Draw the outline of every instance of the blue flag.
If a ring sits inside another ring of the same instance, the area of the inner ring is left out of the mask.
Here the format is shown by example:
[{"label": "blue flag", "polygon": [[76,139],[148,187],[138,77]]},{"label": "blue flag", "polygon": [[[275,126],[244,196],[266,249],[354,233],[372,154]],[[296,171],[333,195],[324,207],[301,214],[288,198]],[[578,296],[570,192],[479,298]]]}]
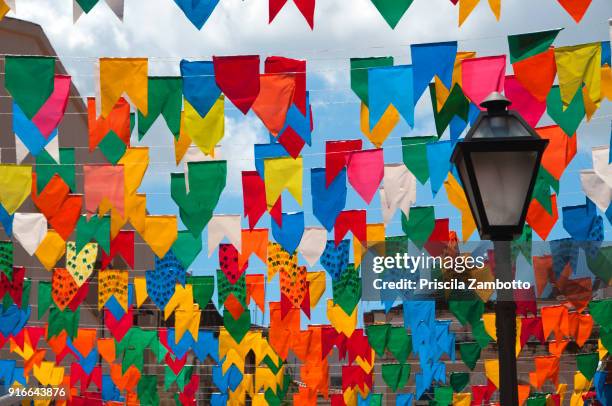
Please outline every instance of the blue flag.
[{"label": "blue flag", "polygon": [[183,82],[183,93],[185,98],[202,117],[206,116],[219,97],[221,92],[216,83],[214,72],[213,61],[193,61],[181,60],[180,65],[180,69]]},{"label": "blue flag", "polygon": [[394,106],[410,127],[414,127],[414,113],[413,68],[409,65],[399,66],[372,68],[368,70],[368,93],[370,130],[373,130],[375,126],[380,120],[390,104]]},{"label": "blue flag", "polygon": [[457,51],[457,41],[448,42],[420,44],[411,45],[411,55],[414,74],[414,102],[418,101],[421,96],[436,75],[449,90],[452,85],[452,77]]},{"label": "blue flag", "polygon": [[297,212],[295,213],[282,213],[282,227],[279,227],[276,221],[271,221],[272,225],[272,234],[275,240],[282,246],[284,250],[291,254],[296,250],[302,238],[304,230],[304,212]]},{"label": "blue flag", "polygon": [[328,187],[326,187],[326,172],[325,168],[313,168],[311,171],[311,184],[312,206],[313,214],[322,225],[330,232],[333,228],[337,218],[346,205],[347,190],[346,181],[346,168],[343,168]]},{"label": "blue flag", "polygon": [[220,0],[175,0],[175,2],[196,28],[201,29],[212,13]]}]

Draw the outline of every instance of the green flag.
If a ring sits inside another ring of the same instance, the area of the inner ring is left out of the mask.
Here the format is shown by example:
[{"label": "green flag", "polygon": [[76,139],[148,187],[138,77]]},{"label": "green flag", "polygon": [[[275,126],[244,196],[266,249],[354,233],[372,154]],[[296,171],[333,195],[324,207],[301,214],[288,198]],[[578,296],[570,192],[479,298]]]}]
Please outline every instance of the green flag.
[{"label": "green flag", "polygon": [[562,29],[551,30],[511,35],[507,37],[509,46],[510,60],[512,64],[536,55],[548,50],[556,38],[558,34]]},{"label": "green flag", "polygon": [[193,297],[195,302],[199,304],[200,308],[203,309],[207,306],[211,299],[214,292],[214,276],[186,276],[186,283],[192,285],[193,291]]},{"label": "green flag", "polygon": [[597,324],[604,328],[608,329],[612,328],[612,299],[607,299],[603,300],[594,300],[590,302],[588,306],[590,313]]},{"label": "green flag", "polygon": [[182,79],[179,77],[150,77],[148,80],[148,113],[145,117],[139,110],[138,115],[138,128],[139,140],[141,140],[159,116],[162,115],[165,120],[168,127],[177,140],[179,136],[182,104]]},{"label": "green flag", "polygon": [[227,174],[227,161],[205,161],[201,162],[188,162],[189,180],[189,193],[187,193],[185,173],[171,173],[171,197],[179,207],[179,213],[182,221],[195,238],[197,237],[212,218],[213,212],[219,200],[221,193],[225,187]]},{"label": "green flag", "polygon": [[111,130],[103,139],[97,146],[106,158],[111,164],[116,165],[119,160],[123,157],[127,149],[127,147],[123,140],[118,137],[115,132]]},{"label": "green flag", "polygon": [[406,328],[402,327],[392,327],[389,332],[389,339],[387,345],[387,349],[391,352],[398,362],[402,363],[406,362],[409,355],[412,351],[412,336],[407,334]]},{"label": "green flag", "polygon": [[542,165],[539,169],[534,188],[533,198],[537,200],[548,213],[552,215],[552,206],[551,189],[558,193],[559,191],[559,181],[552,176]]},{"label": "green flag", "polygon": [[447,99],[439,112],[437,106],[438,104],[436,92],[434,83],[429,85],[430,94],[432,102],[434,119],[438,136],[441,137],[449,125],[454,116],[457,116],[467,123],[470,105],[470,101],[465,96],[460,86],[456,84],[453,86]]},{"label": "green flag", "polygon": [[172,251],[185,269],[188,269],[189,267],[198,256],[202,249],[202,237],[200,233],[196,238],[187,230],[183,230],[178,232],[177,240],[175,242],[172,247]]},{"label": "green flag", "polygon": [[382,364],[382,377],[385,383],[395,392],[404,387],[408,381],[411,369],[410,364]]},{"label": "green flag", "polygon": [[45,281],[38,281],[38,319],[40,320],[44,314],[49,308],[52,302],[52,289],[51,282]]},{"label": "green flag", "polygon": [[244,272],[240,277],[234,284],[231,284],[224,273],[220,270],[217,270],[217,290],[218,302],[221,307],[229,294],[233,294],[244,307],[246,307],[246,277]]},{"label": "green flag", "polygon": [[473,326],[479,322],[484,312],[484,304],[481,300],[475,299],[477,300],[449,300],[449,309],[455,316],[462,325],[470,324]]},{"label": "green flag", "polygon": [[16,103],[28,118],[32,119],[53,92],[54,86],[55,58],[51,57],[25,56],[5,56],[5,87],[11,95]]},{"label": "green flag", "polygon": [[350,63],[350,74],[351,88],[353,91],[361,100],[366,106],[369,105],[368,100],[368,68],[385,67],[393,66],[393,57],[373,57],[371,58],[351,58]]},{"label": "green flag", "polygon": [[79,323],[79,307],[74,313],[68,308],[61,312],[57,307],[53,306],[50,310],[48,322],[47,337],[55,337],[63,331],[66,331],[69,337],[74,338],[76,337]]},{"label": "green flag", "polygon": [[224,321],[224,325],[227,330],[233,339],[238,343],[240,343],[250,328],[250,314],[248,310],[245,310],[236,321],[233,317],[229,311],[224,311],[223,317]]},{"label": "green flag", "polygon": [[438,137],[434,136],[425,136],[421,137],[401,137],[403,161],[406,166],[413,175],[418,179],[421,184],[425,184],[429,178],[429,169],[427,157],[427,144],[438,141]]},{"label": "green flag", "polygon": [[445,406],[451,405],[453,401],[453,388],[449,386],[440,386],[434,388],[434,398],[436,405]]},{"label": "green flag", "polygon": [[413,2],[413,0],[371,0],[374,5],[378,10],[390,27],[394,29],[402,17]]},{"label": "green flag", "polygon": [[88,222],[86,215],[81,216],[76,225],[76,249],[77,255],[93,238],[97,241],[100,248],[101,248],[108,254],[110,254],[110,217],[106,216],[100,217],[96,214],[91,217]]},{"label": "green flag", "polygon": [[72,192],[76,192],[75,169],[75,153],[74,148],[59,148],[59,163],[44,149],[40,152],[36,158],[36,165],[37,189],[39,193],[44,189],[54,175],[57,173],[68,186]]},{"label": "green flag", "polygon": [[459,344],[459,350],[461,357],[461,359],[472,371],[475,367],[477,362],[480,358],[481,350],[481,346],[476,342],[465,342]]},{"label": "green flag", "polygon": [[585,116],[585,110],[582,92],[578,91],[568,106],[564,108],[561,96],[559,85],[556,85],[551,88],[547,98],[547,112],[551,119],[569,136],[573,136]]},{"label": "green flag", "polygon": [[601,247],[595,257],[591,257],[587,255],[587,262],[588,266],[592,273],[603,280],[607,286],[612,278],[612,245],[607,247]]},{"label": "green flag", "polygon": [[487,346],[491,340],[491,338],[486,331],[483,320],[479,320],[474,324],[472,324],[472,335],[475,341],[483,348]]},{"label": "green flag", "polygon": [[402,229],[413,243],[420,247],[426,242],[433,231],[435,226],[435,215],[433,206],[424,206],[422,207],[413,207],[410,211],[410,216],[408,219],[403,212],[402,215]]},{"label": "green flag", "polygon": [[12,280],[13,270],[13,245],[12,241],[0,241],[0,271],[4,273],[10,280]]},{"label": "green flag", "polygon": [[98,2],[100,0],[76,0],[76,1],[85,13],[89,13]]},{"label": "green flag", "polygon": [[458,393],[462,391],[468,384],[470,380],[470,374],[466,372],[454,372],[450,374],[450,384],[454,392]]},{"label": "green flag", "polygon": [[366,327],[366,332],[369,344],[379,357],[384,357],[385,351],[388,336],[391,325],[389,324],[378,324],[374,325],[370,325]]},{"label": "green flag", "polygon": [[159,406],[159,396],[157,390],[157,375],[142,375],[138,383],[137,388],[137,392],[140,403],[144,405],[155,406]]},{"label": "green flag", "polygon": [[512,241],[511,246],[512,257],[515,262],[519,254],[522,254],[529,264],[533,263],[532,262],[532,229],[525,223],[521,236]]},{"label": "green flag", "polygon": [[362,287],[361,278],[358,270],[355,270],[354,267],[350,267],[344,271],[338,279],[332,281],[334,303],[339,305],[343,309],[346,314],[351,314],[360,301],[362,292]]},{"label": "green flag", "polygon": [[597,369],[599,362],[599,355],[596,351],[595,353],[579,354],[576,357],[577,368],[586,378],[589,382],[593,377]]}]

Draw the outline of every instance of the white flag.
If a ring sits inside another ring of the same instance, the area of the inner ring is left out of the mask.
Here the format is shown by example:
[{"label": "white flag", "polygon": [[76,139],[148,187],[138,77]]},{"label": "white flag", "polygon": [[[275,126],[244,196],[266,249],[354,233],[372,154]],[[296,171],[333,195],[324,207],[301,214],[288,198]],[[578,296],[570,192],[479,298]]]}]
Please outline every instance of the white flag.
[{"label": "white flag", "polygon": [[416,177],[408,170],[404,164],[387,164],[384,168],[383,186],[380,191],[383,220],[385,224],[390,222],[397,209],[399,209],[407,216],[409,215],[410,207],[416,203]]},{"label": "white flag", "polygon": [[612,197],[612,188],[593,170],[582,170],[580,173],[582,188],[588,198],[594,202],[601,211],[605,212],[610,204]]},{"label": "white flag", "polygon": [[15,213],[13,221],[13,234],[15,238],[22,246],[25,250],[31,256],[35,253],[38,247],[45,237],[47,232],[47,221],[44,215],[39,213]]},{"label": "white flag", "polygon": [[242,234],[241,225],[241,215],[213,215],[208,224],[208,253],[209,258],[224,238],[227,238],[234,247],[241,253],[241,238]]},{"label": "white flag", "polygon": [[312,267],[319,259],[325,249],[327,240],[327,231],[325,228],[313,227],[306,227],[304,231],[301,241],[298,247],[298,251]]}]

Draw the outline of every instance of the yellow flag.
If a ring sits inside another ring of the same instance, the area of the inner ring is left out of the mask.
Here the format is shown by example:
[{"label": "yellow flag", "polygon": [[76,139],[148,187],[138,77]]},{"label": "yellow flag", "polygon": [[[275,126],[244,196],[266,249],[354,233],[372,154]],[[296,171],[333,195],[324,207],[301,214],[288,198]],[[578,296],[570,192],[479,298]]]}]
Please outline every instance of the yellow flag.
[{"label": "yellow flag", "polygon": [[289,157],[264,159],[264,174],[266,199],[268,210],[272,209],[284,189],[288,190],[300,205],[302,205],[302,189],[303,167],[303,161],[302,157],[295,158]]},{"label": "yellow flag", "polygon": [[136,302],[138,309],[144,303],[148,296],[146,285],[146,281],[145,277],[134,277],[134,283]]},{"label": "yellow flag", "polygon": [[255,395],[252,399],[251,404],[253,406],[268,406],[268,403],[266,399],[265,398],[265,393],[255,393]]},{"label": "yellow flag", "polygon": [[587,122],[589,122],[597,110],[599,106],[591,100],[588,93],[588,89],[584,86],[582,89],[582,94],[584,106],[586,117]]},{"label": "yellow flag", "polygon": [[319,301],[325,291],[326,287],[326,275],[324,271],[317,272],[307,272],[307,280],[309,284],[310,307],[314,308]]},{"label": "yellow flag", "polygon": [[462,68],[461,70],[462,60],[476,57],[476,51],[463,51],[461,52],[457,52],[454,67],[452,78],[452,84],[458,84],[462,87]]},{"label": "yellow flag", "polygon": [[352,335],[355,329],[357,324],[357,320],[358,306],[356,306],[351,315],[346,314],[342,308],[338,305],[334,304],[332,299],[328,299],[327,306],[327,316],[329,320],[331,325],[335,328],[335,330],[344,334],[348,337]]},{"label": "yellow flag", "polygon": [[522,322],[520,317],[516,317],[516,335],[515,354],[517,358],[522,348],[521,343],[520,337],[521,337]]},{"label": "yellow flag", "polygon": [[499,389],[499,360],[495,359],[489,359],[484,361],[485,371],[486,377]]},{"label": "yellow flag", "polygon": [[471,404],[471,393],[453,393],[453,406],[470,406]]},{"label": "yellow flag", "polygon": [[577,371],[574,375],[574,391],[585,392],[589,390],[591,386],[591,381],[587,380],[587,378],[581,373]]},{"label": "yellow flag", "polygon": [[[173,139],[174,142],[175,160],[177,166],[182,160],[191,145],[192,141],[187,133],[180,131],[178,139],[174,138]],[[182,115],[185,113],[181,113]]]},{"label": "yellow flag", "polygon": [[10,11],[10,7],[8,5],[4,0],[0,0],[0,21],[3,19],[6,14]]},{"label": "yellow flag", "polygon": [[[344,404],[354,406],[352,405],[357,405],[357,397],[358,391],[357,393],[358,386],[356,387],[348,387],[344,390],[343,394]],[[367,394],[366,396],[363,397],[367,397]]]},{"label": "yellow flag", "polygon": [[278,376],[273,373],[268,367],[256,367],[255,374],[255,384],[254,389],[257,393],[258,391],[263,388],[264,393],[267,389],[271,389],[275,394],[277,389],[277,385],[282,387],[282,371],[279,371]]},{"label": "yellow flag", "polygon": [[49,271],[52,269],[59,260],[66,252],[66,243],[55,230],[48,230],[47,234],[37,249],[35,253],[36,256],[43,266]]},{"label": "yellow flag", "polygon": [[224,105],[225,97],[221,95],[210,110],[205,117],[201,117],[199,114],[187,100],[184,100],[184,110],[181,115],[181,138],[184,134],[196,144],[204,154],[214,157],[215,147],[224,135],[224,122],[225,118],[224,113]]},{"label": "yellow flag", "polygon": [[598,339],[598,347],[599,359],[601,360],[608,352],[608,351],[603,344],[604,343],[600,340],[602,339]]},{"label": "yellow flag", "polygon": [[145,58],[100,58],[99,62],[100,78],[101,115],[106,118],[120,98],[125,93],[142,114],[146,116],[148,113],[148,60]]},{"label": "yellow flag", "polygon": [[560,400],[559,404],[563,405],[564,403],[565,393],[566,395],[568,385],[566,383],[562,383],[558,385],[556,392],[560,396]]},{"label": "yellow flag", "polygon": [[164,256],[176,240],[178,235],[177,228],[177,221],[176,216],[145,216],[144,232],[141,236],[149,246],[154,253],[160,258]]},{"label": "yellow flag", "polygon": [[13,214],[30,195],[32,187],[32,167],[24,165],[14,165],[6,164],[0,166],[0,202],[4,208],[9,214]]},{"label": "yellow flag", "polygon": [[476,229],[476,225],[473,217],[463,189],[453,175],[449,174],[444,182],[444,186],[450,203],[460,211],[462,220],[462,240],[466,241],[469,239]]},{"label": "yellow flag", "polygon": [[[378,224],[368,224],[366,227],[366,234],[368,242],[382,242],[379,247],[384,247],[385,235],[385,223],[380,223]],[[355,267],[359,266],[361,263],[362,256],[367,249],[367,247],[364,247],[358,239],[354,238],[353,240],[354,256],[354,261]],[[384,251],[379,255],[384,256]]]},{"label": "yellow flag", "polygon": [[43,361],[38,365],[34,364],[33,373],[34,377],[44,386],[58,386],[62,383],[64,376],[64,367],[56,367],[54,362]]},{"label": "yellow flag", "polygon": [[467,18],[478,4],[481,0],[459,0],[459,26],[460,26],[464,23]]},{"label": "yellow flag", "polygon": [[588,96],[595,105],[599,106],[601,98],[601,42],[587,44],[556,48],[554,50],[559,82],[561,97],[564,105],[568,107],[575,95],[581,89],[583,82],[586,86],[588,91]]},{"label": "yellow flag", "polygon": [[372,131],[370,131],[369,116],[369,108],[363,103],[361,103],[360,122],[360,127],[363,134],[378,148],[380,148],[398,123],[400,118],[398,111],[394,106],[390,104],[377,124]]},{"label": "yellow flag", "polygon": [[124,185],[125,195],[127,196],[135,194],[140,186],[149,164],[149,147],[129,147],[126,151],[122,158],[117,163],[124,165]]},{"label": "yellow flag", "polygon": [[176,343],[180,342],[184,334],[188,331],[190,332],[194,340],[197,341],[198,339],[198,331],[200,323],[201,313],[199,306],[200,305],[194,304],[191,309],[187,310],[179,309],[175,312],[175,326],[176,330],[175,337]]},{"label": "yellow flag", "polygon": [[482,315],[486,333],[495,341],[497,341],[496,328],[496,314],[494,313],[486,313]]},{"label": "yellow flag", "polygon": [[498,21],[500,20],[501,12],[501,0],[487,0],[489,1],[489,5],[493,13]]},{"label": "yellow flag", "polygon": [[610,101],[612,101],[612,68],[606,64],[601,69],[601,88],[602,96],[601,94],[602,99],[605,98]]},{"label": "yellow flag", "polygon": [[176,284],[174,293],[166,305],[164,309],[164,318],[166,321],[175,310],[183,310],[188,311],[192,309],[194,304],[193,295],[193,286],[187,283],[184,287],[180,284]]},{"label": "yellow flag", "polygon": [[224,375],[230,367],[234,364],[243,374],[244,372],[245,359],[237,353],[237,351],[231,349],[227,351],[225,356],[225,360],[222,365],[222,371]]}]

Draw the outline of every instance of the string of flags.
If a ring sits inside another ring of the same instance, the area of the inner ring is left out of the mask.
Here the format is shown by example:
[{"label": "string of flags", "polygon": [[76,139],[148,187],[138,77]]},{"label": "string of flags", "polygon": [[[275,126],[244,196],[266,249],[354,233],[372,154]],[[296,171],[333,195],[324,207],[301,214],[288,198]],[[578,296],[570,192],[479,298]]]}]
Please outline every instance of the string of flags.
[{"label": "string of flags", "polygon": [[[201,30],[221,0],[174,0],[177,7],[183,12],[185,16],[197,29]],[[310,28],[314,30],[314,23],[316,4],[316,0],[269,0],[268,7],[269,23],[273,22],[281,11],[286,7],[288,3],[292,3],[304,18]],[[394,29],[415,0],[371,0],[374,9],[378,11],[390,28]],[[71,0],[73,7],[73,18],[76,23],[83,15],[89,13],[100,4],[106,4],[119,20],[123,21],[125,0]],[[593,0],[548,0],[556,3],[577,23],[581,22]],[[481,2],[481,0],[450,0],[451,5],[458,9],[458,26],[462,25]],[[502,0],[488,0],[488,5],[496,20],[500,21],[503,4]],[[0,19],[11,10],[16,10],[17,0],[0,0]]]},{"label": "string of flags", "polygon": [[[610,41],[554,47],[560,29],[508,36],[509,58],[505,55],[479,56],[451,42],[413,45],[411,65],[396,65],[392,56],[350,59],[350,86],[360,104],[361,139],[325,139],[324,168],[309,168],[303,150],[312,144],[316,121],[307,84],[307,61],[274,56],[261,60],[258,55],[216,56],[209,61],[181,61],[178,77],[152,77],[147,58],[102,58],[97,62],[99,95],[86,99],[88,151],[99,149],[106,163],[78,163],[74,147],[59,147],[58,140],[70,93],[71,77],[57,74],[55,57],[5,55],[5,88],[11,97],[17,162],[0,164],[0,219],[9,240],[0,242],[0,347],[9,351],[12,359],[0,360],[0,381],[5,387],[38,384],[67,387],[69,398],[55,404],[161,404],[169,392],[177,404],[242,404],[277,405],[286,400],[312,405],[323,399],[334,405],[376,405],[388,399],[404,406],[423,399],[444,405],[489,405],[499,387],[499,363],[486,352],[496,340],[495,316],[485,305],[495,291],[483,287],[469,300],[448,300],[448,309],[466,333],[455,333],[451,320],[439,319],[440,303],[433,300],[410,300],[402,295],[379,297],[385,312],[395,308],[403,314],[403,325],[377,322],[361,326],[362,282],[361,263],[369,241],[383,242],[386,256],[408,252],[408,243],[434,254],[460,255],[459,242],[474,239],[475,225],[461,184],[449,161],[452,149],[479,113],[479,103],[492,91],[504,92],[541,137],[551,141],[542,160],[523,235],[513,243],[513,258],[527,263],[535,287],[516,294],[517,355],[529,357],[530,371],[519,384],[520,405],[611,403],[612,389],[600,364],[606,362],[612,343],[612,299],[592,300],[593,293],[611,285],[612,250],[604,244],[604,221],[611,222],[612,183],[609,145],[592,148],[593,168],[579,172],[585,204],[557,207],[561,178],[578,151],[579,126],[612,98]],[[254,144],[254,168],[241,172],[243,213],[220,213],[219,201],[227,186],[229,156],[222,159],[215,147],[224,141],[227,102],[246,115],[251,109],[270,133],[270,143]],[[154,122],[161,117],[173,141],[177,172],[169,174],[170,197],[179,215],[157,215],[147,211],[148,196],[139,190],[149,166],[149,147],[130,145],[133,132],[144,142]],[[437,134],[401,138],[402,162],[386,162],[384,143],[400,121],[416,126],[415,104],[429,97]],[[430,186],[432,197],[444,189],[449,202],[461,215],[461,233],[450,229],[449,218],[439,218],[435,206],[418,206],[417,183]],[[533,232],[546,241],[559,218],[569,238],[548,241],[550,253],[532,253]],[[27,268],[15,263],[17,245],[41,264],[47,278],[31,279]],[[199,255],[213,256],[217,252],[218,269],[199,276],[188,271]],[[367,210],[350,208],[349,185],[369,210],[379,200],[383,223],[372,223]],[[490,253],[484,268],[466,270],[466,276],[485,283],[494,279],[495,257]],[[135,246],[141,239],[154,255],[153,269],[139,272]],[[177,2],[185,12],[210,13],[217,2]],[[302,207],[310,200],[316,224],[308,224],[305,211],[287,212],[287,202]],[[335,356],[341,364],[341,388],[332,387],[330,377]],[[138,317],[151,312],[159,315],[161,326],[143,326]],[[84,325],[82,315],[89,310],[101,315],[99,327]],[[315,308],[323,308],[330,324],[309,324]],[[268,325],[253,327],[252,311],[255,307],[267,316]],[[562,382],[567,358],[572,359],[573,382]],[[401,235],[388,235],[393,218],[401,219]],[[377,7],[386,13],[401,3],[377,1]],[[542,304],[554,289],[564,300]],[[210,382],[203,383],[202,364],[210,367]],[[314,2],[294,1],[305,14]],[[576,274],[584,257],[590,275]],[[98,2],[77,1],[85,13]],[[264,264],[265,273],[253,273],[252,263]],[[555,125],[539,126],[545,112]],[[463,11],[479,3],[458,1]],[[148,368],[150,363],[163,369],[163,376]],[[276,282],[279,300],[269,300]],[[20,210],[30,198],[33,212]],[[310,194],[303,184],[310,171]],[[538,355],[524,349],[540,345]],[[270,215],[270,228],[261,219]],[[286,4],[275,1],[275,11]]]}]

